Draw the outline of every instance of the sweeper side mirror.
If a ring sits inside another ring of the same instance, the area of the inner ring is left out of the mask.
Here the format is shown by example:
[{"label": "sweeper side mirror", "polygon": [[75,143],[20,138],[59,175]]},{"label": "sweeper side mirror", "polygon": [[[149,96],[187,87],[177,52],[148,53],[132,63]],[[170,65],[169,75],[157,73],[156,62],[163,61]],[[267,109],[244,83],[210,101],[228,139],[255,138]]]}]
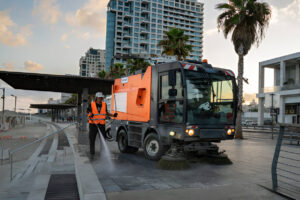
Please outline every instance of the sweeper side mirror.
[{"label": "sweeper side mirror", "polygon": [[168,73],[168,80],[169,86],[176,86],[176,70],[170,70]]},{"label": "sweeper side mirror", "polygon": [[168,91],[168,95],[171,97],[176,97],[177,95],[177,89],[169,89]]}]

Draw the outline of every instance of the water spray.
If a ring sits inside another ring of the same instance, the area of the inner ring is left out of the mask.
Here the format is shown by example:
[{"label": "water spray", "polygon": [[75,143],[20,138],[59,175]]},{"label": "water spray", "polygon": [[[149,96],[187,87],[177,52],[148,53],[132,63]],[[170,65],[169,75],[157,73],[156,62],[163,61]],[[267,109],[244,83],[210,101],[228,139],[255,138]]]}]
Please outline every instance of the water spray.
[{"label": "water spray", "polygon": [[100,158],[104,164],[107,164],[107,168],[109,171],[113,171],[115,168],[114,163],[113,163],[111,158],[111,154],[106,143],[101,131],[97,125],[96,126],[99,134],[100,150]]}]

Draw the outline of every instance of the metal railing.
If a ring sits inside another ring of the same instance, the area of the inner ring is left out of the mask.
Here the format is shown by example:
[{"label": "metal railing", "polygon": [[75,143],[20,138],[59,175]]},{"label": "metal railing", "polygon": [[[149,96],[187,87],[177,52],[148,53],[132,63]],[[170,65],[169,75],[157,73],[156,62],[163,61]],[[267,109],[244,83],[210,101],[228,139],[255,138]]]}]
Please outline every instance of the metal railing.
[{"label": "metal railing", "polygon": [[291,198],[298,198],[300,195],[300,134],[300,125],[280,124],[280,129],[275,150],[271,169],[272,175],[272,187],[274,191],[285,195]]},{"label": "metal railing", "polygon": [[50,137],[61,132],[65,129],[69,128],[69,127],[74,125],[78,123],[76,122],[74,122],[63,128],[47,135],[40,138],[34,141],[24,145],[18,148],[11,151],[9,151],[10,168],[10,181],[12,181],[13,175],[13,154],[14,154],[25,149],[26,148],[41,141]]},{"label": "metal railing", "polygon": [[255,125],[245,125],[241,128],[243,128],[243,132],[247,132],[243,135],[245,135],[245,137],[254,138],[273,139],[276,138],[273,136],[277,136],[279,131],[279,127],[277,124],[273,126],[271,125],[265,125],[261,126]]}]

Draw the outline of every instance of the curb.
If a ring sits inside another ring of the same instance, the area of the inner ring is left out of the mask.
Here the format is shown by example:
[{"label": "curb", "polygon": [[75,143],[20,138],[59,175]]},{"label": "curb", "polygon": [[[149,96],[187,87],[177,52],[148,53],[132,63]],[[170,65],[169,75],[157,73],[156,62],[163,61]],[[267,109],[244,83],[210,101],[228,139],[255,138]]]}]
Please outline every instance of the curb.
[{"label": "curb", "polygon": [[75,133],[77,132],[75,128],[73,128],[74,131],[70,132],[65,131],[67,137],[73,152],[74,158],[75,171],[77,183],[77,185],[80,197],[81,200],[106,200],[106,196],[102,186],[88,158],[87,157],[82,155],[84,152],[81,151],[85,145],[78,145],[78,141],[76,136]]}]

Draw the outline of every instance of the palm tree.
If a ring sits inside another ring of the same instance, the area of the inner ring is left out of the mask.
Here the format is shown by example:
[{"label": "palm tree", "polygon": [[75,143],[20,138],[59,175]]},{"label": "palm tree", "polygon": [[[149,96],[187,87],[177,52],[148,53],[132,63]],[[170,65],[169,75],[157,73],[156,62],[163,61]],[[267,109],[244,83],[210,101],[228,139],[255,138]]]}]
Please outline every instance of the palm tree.
[{"label": "palm tree", "polygon": [[161,40],[158,45],[163,48],[162,56],[163,55],[172,56],[176,56],[177,58],[177,60],[181,61],[182,59],[182,57],[184,61],[188,55],[189,57],[189,53],[192,52],[192,47],[191,45],[187,45],[186,43],[189,39],[190,38],[186,35],[184,35],[184,31],[180,29],[176,28],[172,28],[167,32],[165,32],[166,39]]},{"label": "palm tree", "polygon": [[248,52],[253,44],[257,43],[257,47],[262,39],[270,21],[271,15],[271,10],[270,6],[266,3],[262,2],[257,2],[257,0],[229,0],[229,3],[221,3],[216,5],[216,9],[223,10],[225,11],[219,15],[217,19],[218,29],[223,31],[225,37],[226,39],[231,31],[232,33],[231,39],[234,45],[235,51],[239,55],[238,68],[238,110],[236,124],[236,132],[235,137],[239,139],[243,138],[241,123],[242,108],[243,86],[244,57]]},{"label": "palm tree", "polygon": [[121,63],[115,63],[111,69],[109,75],[109,77],[114,79],[126,75],[126,69],[125,69],[123,64]]},{"label": "palm tree", "polygon": [[152,65],[150,63],[145,61],[145,59],[141,58],[137,58],[135,59],[128,59],[127,62],[127,68],[129,72],[129,73],[133,73],[134,71],[142,69],[142,70],[146,70],[148,66]]},{"label": "palm tree", "polygon": [[99,72],[98,75],[99,78],[107,78],[108,73],[104,70],[103,70]]}]

